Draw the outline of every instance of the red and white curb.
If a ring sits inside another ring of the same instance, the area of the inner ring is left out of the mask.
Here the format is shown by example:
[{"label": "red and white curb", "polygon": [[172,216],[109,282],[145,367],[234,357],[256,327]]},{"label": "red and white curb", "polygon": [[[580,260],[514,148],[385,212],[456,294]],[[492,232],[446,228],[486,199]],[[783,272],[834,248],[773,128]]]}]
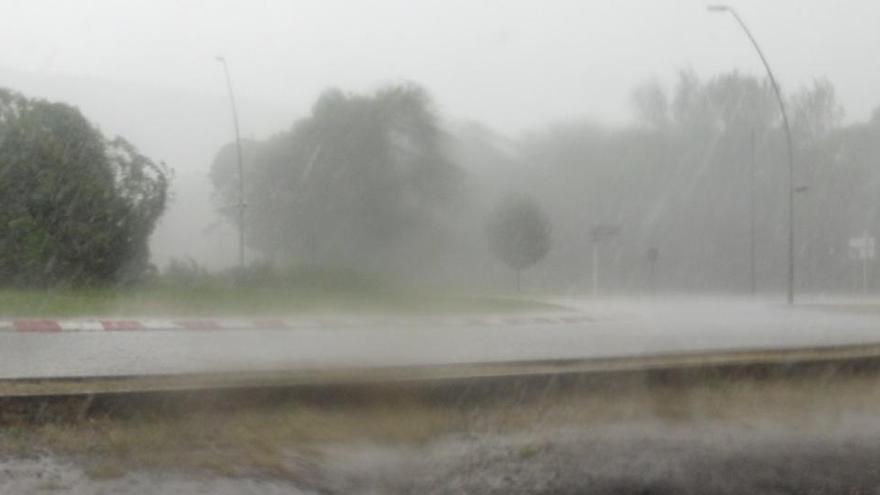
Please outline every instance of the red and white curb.
[{"label": "red and white curb", "polygon": [[467,327],[490,326],[558,325],[591,323],[598,321],[593,317],[577,314],[560,315],[522,316],[482,316],[403,318],[351,318],[279,319],[239,320],[215,319],[20,319],[0,320],[0,332],[45,333],[68,332],[92,332],[159,331],[188,331],[243,330],[251,329],[266,330],[392,326],[446,326]]}]

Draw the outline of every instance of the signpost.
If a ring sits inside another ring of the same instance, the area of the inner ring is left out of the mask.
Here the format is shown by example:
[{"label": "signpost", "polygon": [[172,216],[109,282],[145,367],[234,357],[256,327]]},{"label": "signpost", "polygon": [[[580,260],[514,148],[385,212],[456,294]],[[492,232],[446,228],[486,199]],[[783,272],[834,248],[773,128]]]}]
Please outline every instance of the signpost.
[{"label": "signpost", "polygon": [[849,252],[850,258],[861,262],[862,286],[863,293],[867,294],[868,290],[868,271],[869,261],[873,261],[875,257],[875,238],[869,234],[866,229],[861,237],[850,238],[849,243]]},{"label": "signpost", "polygon": [[645,256],[646,260],[649,265],[649,288],[652,293],[656,292],[656,268],[657,262],[659,258],[659,249],[655,247],[651,247],[646,251]]},{"label": "signpost", "polygon": [[590,233],[592,244],[592,292],[594,296],[598,294],[599,280],[599,244],[618,235],[620,231],[619,226],[606,224],[600,224],[591,228]]}]

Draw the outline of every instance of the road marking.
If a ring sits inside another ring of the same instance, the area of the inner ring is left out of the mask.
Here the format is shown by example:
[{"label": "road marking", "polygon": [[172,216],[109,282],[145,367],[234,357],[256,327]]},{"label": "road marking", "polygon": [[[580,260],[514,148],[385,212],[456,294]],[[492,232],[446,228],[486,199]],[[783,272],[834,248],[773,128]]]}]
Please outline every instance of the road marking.
[{"label": "road marking", "polygon": [[53,320],[14,320],[14,326],[15,330],[21,332],[60,332],[62,329],[59,323]]},{"label": "road marking", "polygon": [[104,329],[103,325],[99,321],[93,320],[61,320],[57,322],[62,331],[68,332],[91,331],[99,331]]},{"label": "road marking", "polygon": [[140,321],[132,320],[100,320],[103,330],[110,331],[139,331],[145,329],[144,325]]},{"label": "road marking", "polygon": [[460,327],[482,327],[579,324],[602,321],[587,315],[545,315],[524,316],[498,315],[399,317],[320,317],[313,319],[266,319],[246,320],[224,319],[92,319],[28,319],[0,320],[0,331],[35,332],[143,331],[189,331],[261,329],[266,330],[369,327],[406,327],[429,326]]},{"label": "road marking", "polygon": [[224,329],[219,320],[180,320],[175,322],[180,327],[186,330],[217,330]]}]

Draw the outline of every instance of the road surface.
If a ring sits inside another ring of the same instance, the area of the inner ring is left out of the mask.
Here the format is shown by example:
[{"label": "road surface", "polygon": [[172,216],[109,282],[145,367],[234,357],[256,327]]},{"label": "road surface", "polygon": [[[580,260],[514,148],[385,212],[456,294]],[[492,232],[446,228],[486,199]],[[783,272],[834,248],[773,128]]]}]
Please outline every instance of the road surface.
[{"label": "road surface", "polygon": [[687,353],[800,348],[860,344],[880,344],[880,316],[827,311],[805,308],[790,310],[778,304],[722,299],[680,299],[664,301],[649,300],[563,301],[581,314],[590,315],[589,321],[574,324],[482,325],[397,324],[393,323],[334,328],[270,329],[143,332],[0,333],[0,379],[133,376],[246,371],[291,371],[342,368],[399,367],[550,360],[637,357]]}]

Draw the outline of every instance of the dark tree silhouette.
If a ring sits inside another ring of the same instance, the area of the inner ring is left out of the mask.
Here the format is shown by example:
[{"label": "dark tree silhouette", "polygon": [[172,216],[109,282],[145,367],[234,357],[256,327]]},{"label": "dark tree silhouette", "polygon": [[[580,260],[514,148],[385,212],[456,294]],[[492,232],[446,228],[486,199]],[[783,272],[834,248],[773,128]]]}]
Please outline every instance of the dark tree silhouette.
[{"label": "dark tree silhouette", "polygon": [[501,201],[487,225],[487,234],[490,248],[495,255],[516,272],[516,288],[520,291],[520,272],[544,258],[549,250],[551,242],[551,225],[545,213],[531,197],[517,194],[507,196]]}]

